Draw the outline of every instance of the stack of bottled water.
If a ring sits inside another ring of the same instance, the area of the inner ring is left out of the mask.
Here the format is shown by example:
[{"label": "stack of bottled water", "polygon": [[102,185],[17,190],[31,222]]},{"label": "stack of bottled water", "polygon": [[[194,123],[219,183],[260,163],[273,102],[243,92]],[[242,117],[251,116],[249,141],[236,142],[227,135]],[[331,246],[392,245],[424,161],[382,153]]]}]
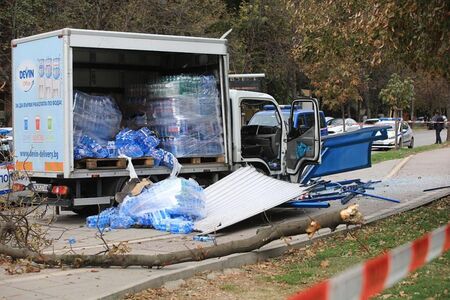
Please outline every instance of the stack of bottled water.
[{"label": "stack of bottled water", "polygon": [[73,115],[74,125],[74,141],[77,145],[79,138],[84,135],[88,136],[102,146],[106,145],[108,141],[112,140],[120,126],[122,114],[118,106],[112,97],[108,96],[93,96],[79,91],[75,91],[74,96],[74,108]]},{"label": "stack of bottled water", "polygon": [[143,226],[147,227],[151,226],[158,230],[167,231],[173,233],[190,233],[193,229],[193,222],[206,216],[205,198],[204,191],[195,180],[172,177],[147,187],[138,195],[134,196],[127,196],[118,208],[111,208],[106,210],[95,216],[88,217],[86,221],[88,227],[95,228],[129,228],[133,226]]},{"label": "stack of bottled water", "polygon": [[117,213],[110,216],[110,227],[114,229],[126,229],[131,227],[136,224],[136,223],[132,217]]},{"label": "stack of bottled water", "polygon": [[141,157],[145,154],[144,153],[136,140],[137,139],[137,135],[136,131],[126,128],[117,133],[116,140],[115,144],[119,155],[123,155],[134,158]]},{"label": "stack of bottled water", "polygon": [[219,92],[217,88],[217,82],[214,76],[180,75],[176,76],[166,76],[153,81],[149,84],[146,108],[147,112],[147,125],[160,133],[161,141],[161,147],[165,150],[172,153],[177,157],[215,156],[224,154],[223,143],[221,114]]},{"label": "stack of bottled water", "polygon": [[76,150],[81,152],[78,153],[83,153],[80,151],[86,151],[86,153],[90,153],[93,157],[100,158],[105,158],[109,156],[108,150],[97,143],[97,142],[86,135],[84,135],[79,139],[79,143],[80,144],[76,145]]},{"label": "stack of bottled water", "polygon": [[103,229],[107,227],[110,227],[110,220],[113,215],[117,215],[119,211],[120,210],[116,207],[111,207],[101,212],[100,214],[87,217],[86,222],[87,227],[92,228],[96,228]]}]

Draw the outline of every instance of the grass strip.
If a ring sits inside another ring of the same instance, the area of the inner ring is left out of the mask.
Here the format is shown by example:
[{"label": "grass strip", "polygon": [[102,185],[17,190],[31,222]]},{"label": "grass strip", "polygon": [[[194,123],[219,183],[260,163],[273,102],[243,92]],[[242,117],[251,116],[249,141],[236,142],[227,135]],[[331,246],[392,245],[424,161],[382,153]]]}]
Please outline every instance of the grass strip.
[{"label": "grass strip", "polygon": [[406,148],[399,149],[395,150],[396,149],[391,149],[387,151],[372,153],[372,164],[375,164],[384,161],[404,158],[410,155],[433,150],[444,148],[449,146],[448,142],[441,144],[436,144],[421,146],[412,149]]},{"label": "grass strip", "polygon": [[[307,284],[329,278],[360,262],[376,256],[418,238],[424,234],[448,223],[450,214],[450,196],[432,204],[379,221],[352,232],[341,233],[333,237],[314,244],[299,261],[281,266],[284,270],[281,274],[274,276],[273,281],[295,285],[302,289]],[[443,299],[450,296],[449,292],[450,286],[450,252],[446,254],[410,275],[409,277],[378,297],[380,299],[397,298],[424,299],[428,298]]]}]

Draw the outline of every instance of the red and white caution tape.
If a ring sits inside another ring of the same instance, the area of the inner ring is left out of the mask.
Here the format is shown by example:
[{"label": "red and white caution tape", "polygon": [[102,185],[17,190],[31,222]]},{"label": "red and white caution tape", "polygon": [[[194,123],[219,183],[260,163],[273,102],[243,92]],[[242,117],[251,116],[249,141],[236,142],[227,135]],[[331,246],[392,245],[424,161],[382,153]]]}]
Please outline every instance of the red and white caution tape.
[{"label": "red and white caution tape", "polygon": [[435,230],[412,242],[396,248],[389,252],[369,260],[345,271],[332,278],[319,283],[304,291],[292,296],[289,300],[335,300],[366,299],[390,287],[413,271],[450,249],[450,222],[448,225]]}]

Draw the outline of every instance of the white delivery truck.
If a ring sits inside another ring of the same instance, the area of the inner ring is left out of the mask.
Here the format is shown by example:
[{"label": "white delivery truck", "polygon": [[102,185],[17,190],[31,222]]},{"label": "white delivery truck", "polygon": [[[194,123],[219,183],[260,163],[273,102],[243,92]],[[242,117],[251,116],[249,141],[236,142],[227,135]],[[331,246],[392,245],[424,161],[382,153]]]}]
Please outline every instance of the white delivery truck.
[{"label": "white delivery truck", "polygon": [[[111,205],[129,179],[129,172],[119,158],[106,160],[74,160],[74,150],[78,136],[75,127],[91,121],[73,113],[77,104],[74,100],[78,92],[89,95],[109,95],[117,103],[122,115],[120,125],[113,131],[118,132],[134,120],[134,126],[146,126],[160,134],[161,147],[177,155],[182,165],[181,176],[190,176],[205,184],[215,181],[241,166],[250,164],[269,175],[298,183],[306,165],[319,163],[321,158],[321,142],[318,104],[316,99],[306,98],[292,102],[292,109],[302,108],[312,112],[308,127],[292,117],[288,118],[271,95],[256,92],[228,90],[228,53],[226,40],[221,39],[85,30],[66,28],[12,41],[13,115],[15,170],[26,172],[33,184],[28,187],[36,192],[46,194],[48,203],[78,212],[100,205]],[[155,165],[145,158],[133,162],[138,177],[149,177],[154,181],[167,177],[170,171],[167,167]],[[213,78],[215,93],[205,100],[198,94],[185,98],[181,91],[204,75]],[[269,118],[247,125],[253,115],[260,110],[269,110],[273,112]],[[203,133],[206,129],[214,131],[213,148]],[[183,112],[204,109],[200,114],[188,115]],[[189,139],[182,139],[179,133],[183,131],[189,132]],[[192,152],[179,150],[193,147],[197,149]],[[327,174],[338,172],[339,166]],[[356,165],[345,169],[357,169]]]}]

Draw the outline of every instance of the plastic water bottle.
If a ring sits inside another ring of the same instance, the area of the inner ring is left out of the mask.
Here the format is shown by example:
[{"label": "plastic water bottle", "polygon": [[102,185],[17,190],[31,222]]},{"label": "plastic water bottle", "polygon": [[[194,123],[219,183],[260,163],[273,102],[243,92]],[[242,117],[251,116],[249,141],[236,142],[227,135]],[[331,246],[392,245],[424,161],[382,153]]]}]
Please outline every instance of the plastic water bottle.
[{"label": "plastic water bottle", "polygon": [[176,219],[171,219],[169,224],[170,228],[170,232],[173,233],[180,234],[178,233],[186,234],[192,232],[193,228],[193,223],[189,221],[186,221],[180,218],[174,218]]},{"label": "plastic water bottle", "polygon": [[215,241],[215,237],[207,235],[197,235],[193,237],[193,240],[203,242],[211,242]]},{"label": "plastic water bottle", "polygon": [[117,157],[117,151],[115,143],[115,141],[108,141],[107,148],[108,152],[108,156],[109,158],[113,158]]}]

